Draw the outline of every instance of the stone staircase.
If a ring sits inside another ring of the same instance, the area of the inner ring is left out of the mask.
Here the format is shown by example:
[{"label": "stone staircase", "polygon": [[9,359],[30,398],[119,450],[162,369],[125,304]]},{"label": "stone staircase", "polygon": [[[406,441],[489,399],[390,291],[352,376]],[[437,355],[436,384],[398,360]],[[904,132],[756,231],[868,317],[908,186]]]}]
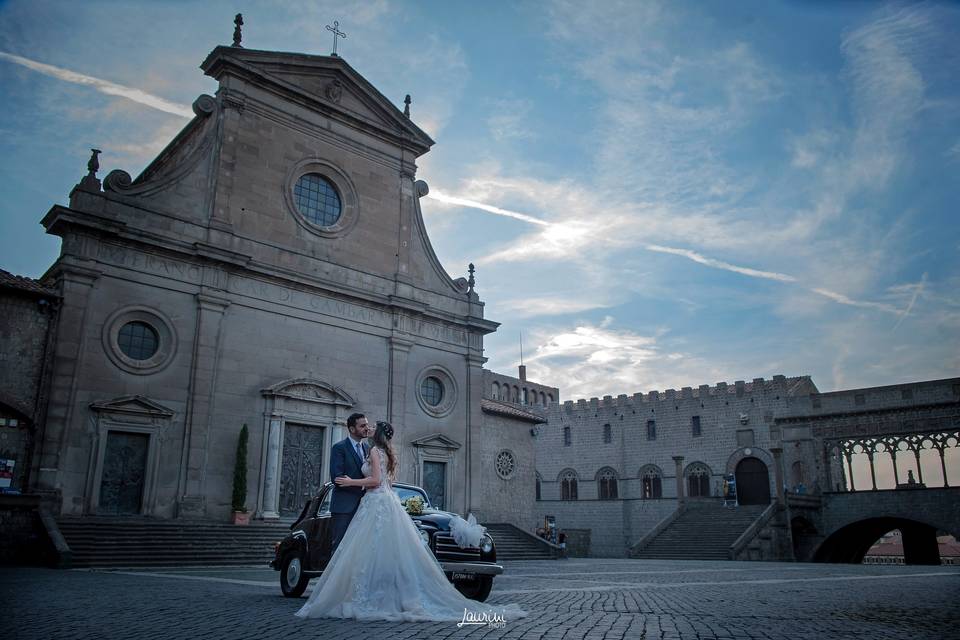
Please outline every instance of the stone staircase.
[{"label": "stone staircase", "polygon": [[689,501],[683,512],[651,541],[642,548],[631,552],[630,557],[653,559],[679,559],[728,560],[730,547],[764,511],[768,505],[739,506],[735,508],[723,507],[720,501]]},{"label": "stone staircase", "polygon": [[244,526],[225,523],[139,518],[115,518],[95,517],[79,518],[63,517],[56,522],[71,551],[73,567],[150,567],[236,565],[266,565],[273,559],[274,543],[281,540],[289,531],[289,524],[274,524],[254,523]]},{"label": "stone staircase", "polygon": [[502,523],[484,524],[496,544],[497,562],[517,560],[547,560],[555,558],[553,550],[547,543],[540,541],[533,536],[527,534],[513,525]]}]

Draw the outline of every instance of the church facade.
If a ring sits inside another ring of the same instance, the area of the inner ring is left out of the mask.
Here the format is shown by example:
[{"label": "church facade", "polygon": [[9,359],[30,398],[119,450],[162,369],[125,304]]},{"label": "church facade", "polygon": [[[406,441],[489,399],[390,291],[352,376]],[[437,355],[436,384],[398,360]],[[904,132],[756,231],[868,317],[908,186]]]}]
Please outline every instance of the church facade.
[{"label": "church facade", "polygon": [[148,516],[226,519],[229,515],[235,453],[241,426],[249,427],[247,507],[256,518],[272,519],[295,514],[328,473],[328,450],[345,432],[345,418],[355,411],[396,424],[401,480],[423,485],[443,508],[484,513],[484,450],[479,438],[484,417],[483,337],[499,325],[486,319],[472,277],[451,278],[437,260],[424,229],[418,200],[429,188],[416,178],[416,161],[434,142],[340,57],[279,53],[221,46],[208,55],[201,68],[220,83],[216,96],[201,95],[194,103],[195,116],[136,180],[118,169],[99,182],[95,153],[88,174],[71,193],[69,207],[54,206],[42,221],[48,232],[62,237],[62,254],[43,278],[61,299],[55,330],[48,412],[32,453],[31,486],[56,498],[61,516],[136,514]]}]

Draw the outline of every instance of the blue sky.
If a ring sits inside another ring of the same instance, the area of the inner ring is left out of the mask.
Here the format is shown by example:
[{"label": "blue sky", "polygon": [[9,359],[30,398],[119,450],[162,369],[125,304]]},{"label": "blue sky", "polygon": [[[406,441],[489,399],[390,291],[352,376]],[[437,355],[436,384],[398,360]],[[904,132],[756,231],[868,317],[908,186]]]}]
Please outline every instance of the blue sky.
[{"label": "blue sky", "polygon": [[103,149],[101,176],[117,167],[136,175],[186,122],[176,111],[217,86],[197,66],[214,46],[231,42],[234,12],[245,13],[244,46],[327,54],[332,41],[324,27],[338,19],[348,38],[339,45],[342,57],[399,105],[410,92],[413,118],[437,140],[417,173],[432,186],[422,205],[434,248],[454,278],[473,260],[488,317],[503,324],[485,343],[491,369],[515,373],[521,331],[530,378],[560,387],[564,399],[635,392],[772,376],[809,374],[823,391],[954,376],[960,372],[960,234],[956,221],[960,179],[960,5],[947,3],[719,2],[537,2],[275,2],[120,2],[5,2],[0,5],[0,132],[5,143],[0,166],[6,196],[0,203],[0,268],[37,278],[58,255],[58,239],[45,235],[37,221],[83,176],[90,146]]}]

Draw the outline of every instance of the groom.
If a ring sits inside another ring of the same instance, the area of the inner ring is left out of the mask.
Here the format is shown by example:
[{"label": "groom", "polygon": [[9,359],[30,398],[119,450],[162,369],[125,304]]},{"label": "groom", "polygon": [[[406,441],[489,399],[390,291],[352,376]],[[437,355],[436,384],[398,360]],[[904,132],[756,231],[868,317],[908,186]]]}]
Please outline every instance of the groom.
[{"label": "groom", "polygon": [[[331,450],[330,481],[343,475],[356,479],[364,478],[361,467],[369,449],[362,441],[368,435],[368,426],[366,417],[358,412],[349,416],[347,420],[348,437],[334,445]],[[334,485],[330,508],[331,514],[331,557],[336,550],[359,505],[364,489],[360,487],[342,487]]]}]

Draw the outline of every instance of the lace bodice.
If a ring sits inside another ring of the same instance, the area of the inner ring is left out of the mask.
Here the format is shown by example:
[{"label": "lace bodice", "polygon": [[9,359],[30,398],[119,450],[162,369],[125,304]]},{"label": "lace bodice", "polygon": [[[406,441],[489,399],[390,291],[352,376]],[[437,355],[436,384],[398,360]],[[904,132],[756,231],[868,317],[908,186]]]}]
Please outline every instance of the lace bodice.
[{"label": "lace bodice", "polygon": [[364,477],[369,477],[373,476],[371,464],[372,456],[374,450],[378,451],[380,460],[380,474],[381,480],[379,486],[366,489],[369,491],[376,491],[383,488],[393,488],[387,473],[387,457],[385,452],[378,447],[373,447],[361,468]]}]

